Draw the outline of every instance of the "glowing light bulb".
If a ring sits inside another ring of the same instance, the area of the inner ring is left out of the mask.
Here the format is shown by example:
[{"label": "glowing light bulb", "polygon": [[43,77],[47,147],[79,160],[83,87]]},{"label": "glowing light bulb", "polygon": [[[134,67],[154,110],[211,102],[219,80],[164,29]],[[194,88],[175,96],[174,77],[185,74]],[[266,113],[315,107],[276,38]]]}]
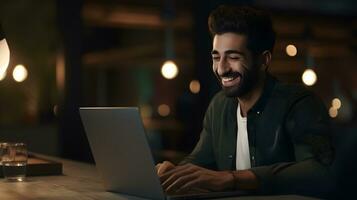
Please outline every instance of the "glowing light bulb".
[{"label": "glowing light bulb", "polygon": [[6,75],[6,71],[8,67],[10,60],[10,53],[8,45],[6,39],[4,39],[0,41],[0,81],[4,79]]},{"label": "glowing light bulb", "polygon": [[297,55],[297,49],[295,45],[290,44],[286,46],[286,51],[287,55],[291,56],[292,57]]},{"label": "glowing light bulb", "polygon": [[198,93],[199,93],[200,89],[200,82],[196,80],[192,80],[190,83],[189,87],[191,92],[195,94]]},{"label": "glowing light bulb", "polygon": [[161,104],[160,106],[159,104],[158,111],[159,115],[164,117],[169,115],[170,113],[170,108],[169,106],[165,104]]},{"label": "glowing light bulb", "polygon": [[302,80],[305,85],[310,86],[314,85],[315,84],[317,80],[317,76],[315,72],[311,69],[306,69],[303,74],[302,76]]},{"label": "glowing light bulb", "polygon": [[332,107],[338,110],[341,106],[342,104],[340,99],[336,98],[335,97],[332,101]]},{"label": "glowing light bulb", "polygon": [[164,78],[168,79],[172,79],[176,77],[178,73],[178,68],[177,66],[173,61],[169,60],[167,61],[163,64],[163,65],[161,69],[161,74],[162,74]]},{"label": "glowing light bulb", "polygon": [[6,71],[2,73],[0,71],[0,81],[4,80],[6,76]]},{"label": "glowing light bulb", "polygon": [[14,69],[12,74],[15,81],[20,82],[24,81],[27,77],[28,76],[28,72],[26,68],[22,65],[17,65]]},{"label": "glowing light bulb", "polygon": [[333,118],[337,117],[338,113],[338,110],[333,107],[332,106],[329,110],[329,114],[331,118]]}]

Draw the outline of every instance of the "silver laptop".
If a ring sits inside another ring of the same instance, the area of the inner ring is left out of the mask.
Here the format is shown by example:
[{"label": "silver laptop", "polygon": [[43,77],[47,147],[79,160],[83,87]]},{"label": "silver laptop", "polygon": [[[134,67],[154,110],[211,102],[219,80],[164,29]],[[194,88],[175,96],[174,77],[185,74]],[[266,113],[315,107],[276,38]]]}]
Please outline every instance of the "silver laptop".
[{"label": "silver laptop", "polygon": [[[154,162],[141,119],[139,109],[135,107],[81,107],[80,114],[98,170],[101,175],[105,185],[106,190],[120,193],[130,195],[152,199],[166,199],[168,198],[164,193],[157,175]],[[244,192],[239,191],[237,192],[227,192],[187,195],[181,195],[169,197],[171,199],[196,199],[220,197],[233,196],[245,194]]]}]

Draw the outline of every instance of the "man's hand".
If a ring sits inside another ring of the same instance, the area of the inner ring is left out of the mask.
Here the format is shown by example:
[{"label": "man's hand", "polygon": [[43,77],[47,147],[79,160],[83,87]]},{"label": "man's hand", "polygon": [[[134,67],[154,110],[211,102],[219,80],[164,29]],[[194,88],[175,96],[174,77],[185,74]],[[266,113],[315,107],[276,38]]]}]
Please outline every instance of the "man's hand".
[{"label": "man's hand", "polygon": [[159,163],[156,165],[156,169],[158,176],[160,176],[165,173],[175,168],[175,165],[168,161],[164,161],[163,163]]},{"label": "man's hand", "polygon": [[167,172],[160,175],[160,180],[165,191],[170,194],[180,194],[193,192],[197,192],[222,191],[232,189],[234,188],[234,179],[233,175],[229,172],[225,171],[216,171],[210,170],[191,164],[185,164],[187,165],[177,166]]}]

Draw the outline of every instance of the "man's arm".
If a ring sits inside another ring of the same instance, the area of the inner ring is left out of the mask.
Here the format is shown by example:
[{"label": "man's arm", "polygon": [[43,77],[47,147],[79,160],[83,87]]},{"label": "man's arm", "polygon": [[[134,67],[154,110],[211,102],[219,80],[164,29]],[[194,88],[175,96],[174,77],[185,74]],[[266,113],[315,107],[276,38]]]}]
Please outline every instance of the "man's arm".
[{"label": "man's arm", "polygon": [[[212,169],[216,168],[216,164],[215,159],[213,152],[212,141],[212,137],[210,134],[211,124],[210,119],[211,121],[212,107],[212,103],[211,103],[208,108],[205,115],[203,122],[203,128],[200,135],[200,138],[195,147],[193,151],[182,161],[181,161],[179,165],[182,165],[190,163]],[[164,163],[157,163],[156,168],[158,175],[161,175],[169,171],[175,167],[175,165],[170,162],[166,161],[162,162]]]},{"label": "man's arm", "polygon": [[[329,165],[332,160],[332,150],[329,138],[329,125],[327,113],[322,103],[315,97],[315,96],[307,95],[292,104],[291,110],[286,120],[286,131],[290,135],[292,143],[294,147],[296,162],[282,163],[277,163],[272,165],[255,167],[248,170],[230,171],[222,171],[220,172],[212,171],[196,166],[194,167],[185,165],[161,177],[161,179],[164,183],[171,176],[171,181],[166,182],[166,188],[181,190],[179,188],[188,184],[192,188],[204,188],[213,191],[222,190],[241,189],[256,190],[266,194],[297,194],[325,196],[334,188],[333,180],[329,171]],[[213,184],[215,181],[220,183],[222,187],[217,186]],[[180,174],[180,172],[189,169],[192,171],[186,171],[187,174]]]},{"label": "man's arm", "polygon": [[212,116],[214,112],[214,105],[213,105],[217,96],[217,94],[214,99],[211,102],[205,114],[205,116],[203,122],[203,128],[200,134],[200,138],[192,152],[182,161],[178,164],[181,165],[187,164],[189,163],[201,166],[205,166],[203,167],[211,169],[216,169],[217,167],[213,148],[212,133]]},{"label": "man's arm", "polygon": [[296,162],[286,163],[279,163],[268,166],[255,167],[251,169],[258,179],[260,184],[259,190],[263,193],[278,194],[296,194],[325,196],[334,189],[334,182],[329,168],[333,158],[333,152],[330,139],[330,127],[328,114],[322,102],[315,96],[311,94],[307,94],[291,103],[291,107],[286,118],[285,127],[286,131],[289,136],[294,147],[295,158]]},{"label": "man's arm", "polygon": [[[191,154],[184,159],[180,164],[173,169],[171,168],[164,173],[159,175],[164,189],[170,193],[188,193],[191,191],[224,191],[240,189],[256,189],[259,185],[258,180],[254,173],[250,170],[230,171],[215,171],[217,167],[213,148],[212,133],[211,127],[212,123],[212,115],[214,112],[214,107],[215,99],[213,99],[206,113],[203,123],[203,129],[200,136],[200,139]],[[161,166],[165,168],[165,165]]]},{"label": "man's arm", "polygon": [[333,152],[330,139],[330,127],[329,120],[326,109],[320,100],[315,96],[311,94],[307,94],[291,103],[291,107],[289,113],[286,117],[285,129],[289,136],[294,147],[295,158],[296,162],[282,163],[277,163],[272,165],[255,167],[247,170],[233,172],[236,174],[235,178],[238,183],[236,189],[257,189],[260,193],[267,194],[299,194],[323,196],[327,196],[329,191],[334,190],[335,185],[329,168],[333,158]]}]

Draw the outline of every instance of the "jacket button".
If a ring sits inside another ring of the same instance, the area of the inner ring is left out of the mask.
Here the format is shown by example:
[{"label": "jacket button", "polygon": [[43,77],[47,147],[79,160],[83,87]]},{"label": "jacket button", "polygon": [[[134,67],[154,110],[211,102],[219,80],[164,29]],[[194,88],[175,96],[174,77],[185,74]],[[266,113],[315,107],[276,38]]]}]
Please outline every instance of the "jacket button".
[{"label": "jacket button", "polygon": [[260,111],[257,111],[258,116],[260,113]]},{"label": "jacket button", "polygon": [[233,159],[233,155],[228,155],[229,160],[230,159]]}]

